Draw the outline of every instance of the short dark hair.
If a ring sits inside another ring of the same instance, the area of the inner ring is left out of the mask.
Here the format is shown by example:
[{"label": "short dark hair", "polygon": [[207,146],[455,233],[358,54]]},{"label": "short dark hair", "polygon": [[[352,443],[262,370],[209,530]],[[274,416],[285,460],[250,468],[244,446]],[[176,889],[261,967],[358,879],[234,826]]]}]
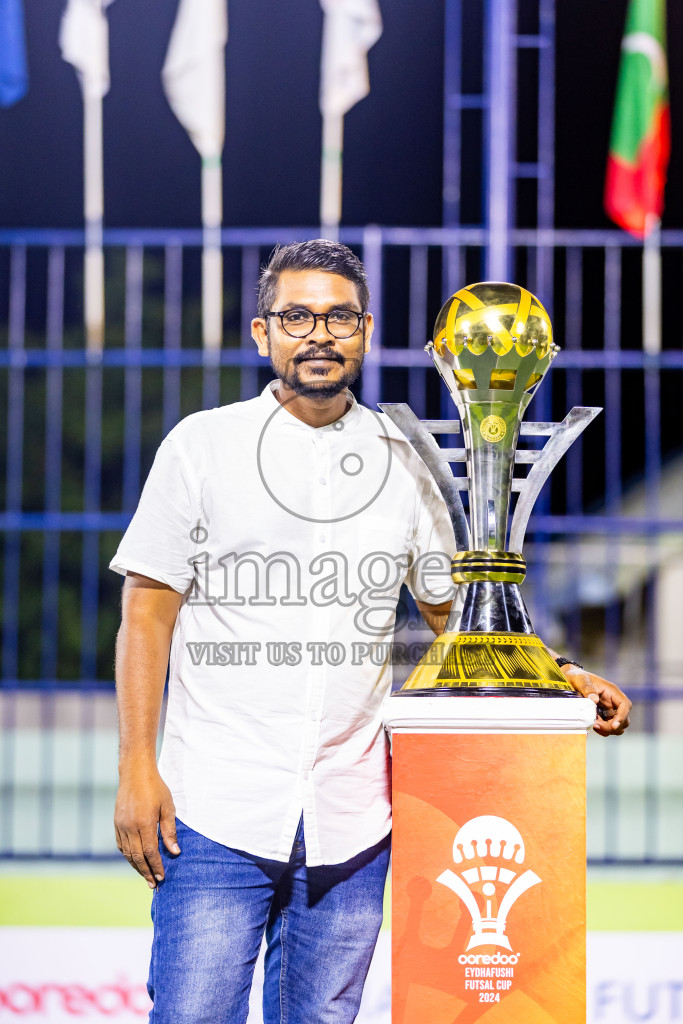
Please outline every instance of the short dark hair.
[{"label": "short dark hair", "polygon": [[263,318],[271,309],[275,296],[280,275],[283,271],[289,270],[296,271],[317,270],[342,276],[355,284],[363,314],[367,311],[370,295],[365,268],[356,255],[345,245],[325,239],[316,239],[276,247],[271,254],[268,264],[261,272],[258,287],[257,316]]}]

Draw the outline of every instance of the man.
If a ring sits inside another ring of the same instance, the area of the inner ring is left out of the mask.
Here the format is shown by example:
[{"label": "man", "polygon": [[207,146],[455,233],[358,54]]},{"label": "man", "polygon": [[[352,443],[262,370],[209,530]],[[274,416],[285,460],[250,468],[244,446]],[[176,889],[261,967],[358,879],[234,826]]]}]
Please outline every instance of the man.
[{"label": "man", "polygon": [[[391,684],[389,645],[401,583],[407,581],[428,624],[438,633],[444,628],[450,604],[418,572],[427,552],[453,553],[454,541],[444,504],[424,464],[387,418],[357,405],[349,390],[370,347],[373,325],[364,267],[345,245],[319,240],[278,248],[262,275],[252,332],[260,354],[269,358],[277,379],[258,398],[187,417],[164,440],[112,568],[126,575],[116,661],[122,754],[115,822],[119,849],[155,890],[152,910],[155,928],[149,986],[156,1024],[244,1024],[254,963],[265,933],[264,1024],[345,1024],[354,1020],[382,916],[382,897],[389,855],[390,807],[388,753],[380,709]],[[624,731],[630,704],[616,687],[569,665],[573,686],[600,701],[610,719],[596,726],[603,735]],[[154,751],[170,648],[169,697],[159,768]]]}]

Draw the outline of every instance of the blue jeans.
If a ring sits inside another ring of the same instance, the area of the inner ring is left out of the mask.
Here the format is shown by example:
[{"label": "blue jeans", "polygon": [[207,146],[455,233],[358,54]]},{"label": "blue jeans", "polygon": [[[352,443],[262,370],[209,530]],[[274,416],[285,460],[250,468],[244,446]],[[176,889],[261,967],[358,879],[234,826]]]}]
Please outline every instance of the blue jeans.
[{"label": "blue jeans", "polygon": [[148,990],[154,1003],[149,1020],[155,1024],[245,1024],[253,972],[264,933],[267,941],[263,1006],[264,1024],[352,1024],[358,1012],[362,991],[382,919],[383,894],[390,853],[390,837],[341,865],[306,867],[303,822],[299,828],[288,863],[264,859],[214,843],[177,820],[180,855],[171,857],[160,842],[166,877],[154,892],[152,907],[154,934]]}]

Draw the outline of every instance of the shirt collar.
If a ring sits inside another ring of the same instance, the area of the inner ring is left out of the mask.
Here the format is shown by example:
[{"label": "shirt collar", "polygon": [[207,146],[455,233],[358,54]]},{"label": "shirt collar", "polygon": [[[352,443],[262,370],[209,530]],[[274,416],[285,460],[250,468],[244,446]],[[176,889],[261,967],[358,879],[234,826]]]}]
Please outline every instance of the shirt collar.
[{"label": "shirt collar", "polygon": [[[279,388],[280,384],[279,380],[269,382],[261,393],[260,397],[268,416],[277,410],[281,410],[280,425],[284,428],[318,432],[330,431],[335,429],[335,421],[322,427],[317,428],[307,424],[290,413],[279,402],[275,393]],[[347,395],[351,398],[351,403],[343,417],[344,427],[356,427],[363,419],[363,411],[352,394],[347,391]]]},{"label": "shirt collar", "polygon": [[335,430],[335,424],[343,420],[345,429],[357,429],[362,425],[377,435],[410,444],[406,437],[386,414],[360,405],[352,393],[347,390],[347,394],[351,399],[351,403],[343,417],[323,427],[317,428],[310,426],[289,413],[279,402],[275,394],[280,385],[279,379],[268,383],[259,396],[259,401],[263,404],[265,416],[270,416],[277,410],[281,410],[283,415],[278,417],[279,425],[285,429],[297,429],[318,432],[322,432]]}]

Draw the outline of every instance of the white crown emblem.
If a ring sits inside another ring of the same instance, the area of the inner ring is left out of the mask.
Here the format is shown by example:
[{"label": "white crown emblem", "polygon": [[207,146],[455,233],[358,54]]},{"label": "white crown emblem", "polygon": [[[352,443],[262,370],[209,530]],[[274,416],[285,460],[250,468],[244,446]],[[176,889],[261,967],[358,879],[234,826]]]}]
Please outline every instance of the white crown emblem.
[{"label": "white crown emblem", "polygon": [[[505,933],[507,917],[514,903],[529,888],[542,881],[531,869],[519,874],[510,865],[522,865],[525,857],[524,841],[518,829],[503,817],[484,815],[472,819],[462,826],[455,837],[453,848],[453,859],[457,865],[464,865],[458,874],[448,868],[436,880],[458,895],[471,915],[474,930],[466,950],[482,945],[496,945],[511,950],[510,943]],[[497,904],[497,915],[492,912],[494,896]],[[472,865],[473,860],[485,860],[484,864]],[[510,866],[493,863],[491,861],[506,861]]]}]

